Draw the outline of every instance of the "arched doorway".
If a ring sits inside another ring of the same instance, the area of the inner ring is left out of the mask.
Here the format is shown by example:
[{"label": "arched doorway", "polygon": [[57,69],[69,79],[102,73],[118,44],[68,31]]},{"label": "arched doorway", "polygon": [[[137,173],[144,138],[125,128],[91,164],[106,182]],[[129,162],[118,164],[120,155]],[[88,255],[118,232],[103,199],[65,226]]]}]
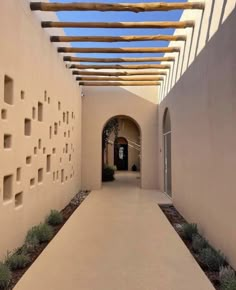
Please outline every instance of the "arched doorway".
[{"label": "arched doorway", "polygon": [[[126,176],[128,181],[129,178],[135,178],[140,186],[140,182],[141,160],[141,131],[139,126],[135,120],[128,116],[119,115],[111,118],[106,122],[103,128],[102,135],[102,173],[104,173],[107,168],[111,168],[115,170],[115,178],[116,182],[119,182],[121,175],[122,177]],[[104,178],[104,174],[102,174],[102,180],[106,181]]]},{"label": "arched doorway", "polygon": [[166,109],[164,113],[163,120],[163,136],[164,156],[164,192],[171,196],[172,196],[172,183],[171,164],[171,125],[170,114],[168,109]]},{"label": "arched doorway", "polygon": [[118,137],[115,139],[114,146],[114,165],[116,166],[117,170],[128,170],[128,142],[126,138],[122,137]]}]

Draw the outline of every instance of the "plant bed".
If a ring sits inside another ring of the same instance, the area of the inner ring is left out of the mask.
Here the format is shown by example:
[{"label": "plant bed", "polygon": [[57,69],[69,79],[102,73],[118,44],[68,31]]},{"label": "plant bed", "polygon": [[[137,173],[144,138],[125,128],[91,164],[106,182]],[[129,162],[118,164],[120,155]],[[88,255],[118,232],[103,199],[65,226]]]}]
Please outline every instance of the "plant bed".
[{"label": "plant bed", "polygon": [[[32,232],[32,229],[50,224],[49,228],[50,227],[53,231],[52,237],[47,241],[43,241],[36,245],[34,249],[29,252],[27,250],[27,255],[28,261],[27,265],[23,265],[25,266],[20,269],[11,269],[11,277],[9,285],[5,288],[0,286],[0,289],[12,290],[24,274],[31,266],[50,242],[56,235],[74,212],[89,194],[89,191],[82,191],[77,194],[72,199],[66,207],[59,212],[55,211],[51,211],[50,215],[46,218],[47,223],[39,225],[33,228],[27,233]],[[26,243],[23,246],[17,249],[13,255],[17,255],[22,253],[25,251]],[[7,257],[5,262],[6,266],[8,264],[7,260],[12,261]],[[51,217],[51,219],[48,218]]]},{"label": "plant bed", "polygon": [[159,205],[161,209],[169,221],[183,241],[193,256],[213,285],[216,290],[236,290],[236,277],[235,272],[228,264],[223,254],[212,247],[198,232],[196,224],[188,224],[186,220],[182,216],[175,208],[173,205]]}]

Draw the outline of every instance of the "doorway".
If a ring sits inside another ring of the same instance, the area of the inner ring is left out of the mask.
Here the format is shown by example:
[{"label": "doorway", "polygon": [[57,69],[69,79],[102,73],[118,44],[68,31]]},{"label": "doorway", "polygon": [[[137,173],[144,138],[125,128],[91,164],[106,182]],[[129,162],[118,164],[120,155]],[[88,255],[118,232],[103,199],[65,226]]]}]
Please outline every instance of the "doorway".
[{"label": "doorway", "polygon": [[116,166],[117,170],[128,170],[128,142],[126,138],[122,137],[117,137],[119,138],[116,138],[114,146],[114,165]]},{"label": "doorway", "polygon": [[164,114],[163,121],[163,137],[164,157],[164,192],[168,194],[170,196],[172,196],[172,183],[171,164],[171,123],[169,111],[170,110],[166,109]]}]

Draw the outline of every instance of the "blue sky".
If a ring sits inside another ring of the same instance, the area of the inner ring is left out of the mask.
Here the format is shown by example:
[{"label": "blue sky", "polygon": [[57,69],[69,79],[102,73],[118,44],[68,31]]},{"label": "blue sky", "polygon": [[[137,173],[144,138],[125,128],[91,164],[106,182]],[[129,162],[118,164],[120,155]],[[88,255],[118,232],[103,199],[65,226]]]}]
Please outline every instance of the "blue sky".
[{"label": "blue sky", "polygon": [[[177,10],[178,11],[160,12],[144,12],[140,13],[124,12],[97,12],[93,11],[71,12],[57,12],[58,16],[61,21],[93,22],[120,22],[163,21],[178,21],[183,11]],[[108,36],[131,35],[145,35],[168,34],[173,34],[174,30],[172,29],[114,29],[92,28],[71,28],[65,29],[66,35],[91,36]],[[132,42],[128,43],[124,42],[114,43],[97,43],[82,42],[72,43],[72,46],[77,47],[156,47],[167,46],[169,42],[157,41],[144,41],[140,42]],[[139,54],[88,54],[82,53],[77,56],[86,57],[131,57],[160,56],[163,54],[155,54],[151,53]],[[134,0],[125,1],[111,0],[107,1],[97,0],[81,0],[83,1],[72,1],[74,2],[94,2],[125,3],[158,2],[156,1],[152,1],[144,0],[140,1]],[[73,2],[69,0],[56,0],[54,1],[50,0],[50,2],[60,2],[62,3]],[[179,0],[170,0],[166,1],[164,0],[160,2],[179,2]],[[182,0],[181,2],[186,2],[186,0]],[[60,46],[64,46],[62,42]]]}]

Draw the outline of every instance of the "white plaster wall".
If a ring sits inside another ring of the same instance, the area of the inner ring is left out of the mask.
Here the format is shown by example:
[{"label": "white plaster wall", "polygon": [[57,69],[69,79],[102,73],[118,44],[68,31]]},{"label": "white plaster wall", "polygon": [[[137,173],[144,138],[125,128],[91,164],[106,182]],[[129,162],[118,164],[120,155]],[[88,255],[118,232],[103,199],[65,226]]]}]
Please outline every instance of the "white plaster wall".
[{"label": "white plaster wall", "polygon": [[159,186],[157,175],[158,165],[158,115],[156,102],[157,98],[157,87],[85,87],[83,90],[84,96],[82,100],[82,121],[83,125],[82,132],[82,186],[86,189],[96,189],[101,188],[101,170],[102,152],[101,148],[102,144],[102,131],[105,124],[112,116],[123,115],[133,118],[140,127],[141,131],[141,184],[142,188],[158,188]]},{"label": "white plaster wall", "polygon": [[[7,251],[17,247],[23,242],[27,230],[44,219],[51,209],[62,209],[81,187],[81,104],[80,91],[70,72],[66,69],[61,57],[57,53],[55,47],[50,43],[48,34],[41,27],[38,17],[30,11],[28,1],[22,0],[2,0],[0,4],[0,34],[1,38],[0,59],[0,111],[6,110],[7,114],[6,119],[0,116],[0,220],[1,235],[0,244],[0,257],[5,256]],[[4,100],[4,80],[5,74],[13,79],[13,104],[7,104]],[[12,174],[12,190],[9,200],[4,200],[4,177]],[[24,118],[31,119],[31,136],[24,136]],[[12,146],[8,149],[4,149],[4,137],[6,133],[12,135]],[[38,102],[43,103],[43,122],[37,121],[38,107]],[[15,195],[22,191],[23,198],[21,206],[15,206]],[[46,172],[46,155],[51,155],[51,167],[50,172]],[[39,168],[43,168],[43,181],[38,183],[38,172]],[[21,180],[16,181],[16,169],[21,168]],[[63,112],[67,116],[68,111],[69,121],[63,121]],[[31,164],[26,164],[26,156],[31,156]],[[54,122],[58,127],[58,133],[54,135]],[[29,181],[35,177],[35,183],[32,187]],[[34,106],[36,111],[36,118],[32,117]],[[24,99],[20,99],[22,89],[24,93]],[[52,129],[52,137],[49,136],[50,125]],[[61,180],[62,170],[64,170],[64,180]],[[58,102],[62,104],[58,109]],[[41,146],[38,142],[41,138]]]},{"label": "white plaster wall", "polygon": [[[175,205],[188,221],[198,223],[202,233],[217,248],[222,250],[234,267],[236,267],[236,230],[235,226],[236,212],[236,192],[235,179],[236,157],[235,153],[236,143],[235,131],[236,117],[236,87],[235,83],[236,59],[235,53],[236,49],[235,33],[236,21],[235,0],[221,1],[206,1],[206,8],[204,13],[200,33],[196,28],[194,32],[192,44],[188,39],[185,51],[182,55],[184,57],[175,68],[176,75],[163,86],[160,98],[159,123],[161,127],[165,107],[169,108],[171,118],[172,134],[172,179],[173,201]],[[160,141],[161,152],[159,156],[160,164],[161,187],[163,190],[163,160],[162,133],[160,129]],[[195,14],[197,28],[199,24],[199,12],[185,12],[182,19],[191,19]]]}]

